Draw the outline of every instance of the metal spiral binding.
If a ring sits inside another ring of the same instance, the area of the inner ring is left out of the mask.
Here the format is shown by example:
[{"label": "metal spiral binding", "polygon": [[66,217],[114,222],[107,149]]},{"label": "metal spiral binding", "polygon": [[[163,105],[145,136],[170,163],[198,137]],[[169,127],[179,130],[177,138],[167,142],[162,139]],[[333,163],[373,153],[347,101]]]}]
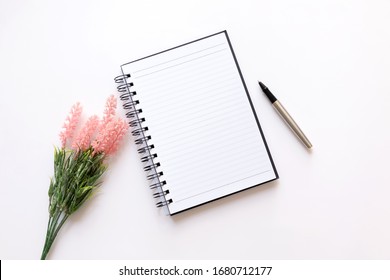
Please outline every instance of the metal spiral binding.
[{"label": "metal spiral binding", "polygon": [[120,94],[120,98],[123,103],[123,107],[126,112],[126,116],[129,120],[128,124],[132,129],[132,134],[135,138],[135,143],[139,146],[138,153],[142,155],[141,162],[145,164],[144,169],[147,173],[147,179],[151,181],[150,188],[155,191],[153,197],[161,200],[155,205],[158,207],[163,207],[168,205],[174,201],[171,199],[166,199],[166,195],[170,193],[168,189],[163,190],[163,186],[167,184],[166,180],[161,180],[161,178],[164,174],[162,171],[158,170],[161,166],[160,162],[156,162],[158,157],[157,153],[153,153],[152,150],[156,147],[151,143],[152,137],[148,135],[149,130],[147,126],[144,126],[145,118],[139,115],[144,111],[136,106],[140,105],[139,100],[135,100],[134,96],[137,95],[136,91],[132,91],[133,83],[126,81],[132,76],[129,74],[122,74],[114,78],[115,82],[118,83],[117,89]]}]

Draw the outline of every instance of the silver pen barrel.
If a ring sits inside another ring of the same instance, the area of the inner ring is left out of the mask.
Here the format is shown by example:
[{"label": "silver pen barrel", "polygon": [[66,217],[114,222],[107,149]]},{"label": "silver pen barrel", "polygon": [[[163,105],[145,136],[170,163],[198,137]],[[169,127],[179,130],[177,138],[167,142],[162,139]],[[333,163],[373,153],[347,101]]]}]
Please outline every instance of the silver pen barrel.
[{"label": "silver pen barrel", "polygon": [[291,129],[302,142],[306,147],[310,149],[312,146],[311,142],[308,139],[300,128],[294,120],[283,106],[277,99],[272,105]]}]

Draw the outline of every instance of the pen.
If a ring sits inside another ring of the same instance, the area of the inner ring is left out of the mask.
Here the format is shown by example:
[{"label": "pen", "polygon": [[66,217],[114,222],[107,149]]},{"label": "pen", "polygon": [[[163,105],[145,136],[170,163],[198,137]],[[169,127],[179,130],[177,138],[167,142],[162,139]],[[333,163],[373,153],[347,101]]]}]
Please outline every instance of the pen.
[{"label": "pen", "polygon": [[266,95],[272,104],[273,106],[279,114],[288,125],[295,134],[302,142],[308,149],[312,148],[312,144],[311,143],[287,111],[277,99],[271,92],[262,82],[258,81],[260,86],[262,90]]}]

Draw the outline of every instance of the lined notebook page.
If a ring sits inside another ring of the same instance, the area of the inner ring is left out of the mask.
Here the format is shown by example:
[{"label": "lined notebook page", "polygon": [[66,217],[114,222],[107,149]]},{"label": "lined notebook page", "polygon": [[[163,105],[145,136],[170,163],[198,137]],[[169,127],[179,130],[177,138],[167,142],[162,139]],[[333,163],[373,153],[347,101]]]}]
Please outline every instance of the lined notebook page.
[{"label": "lined notebook page", "polygon": [[160,178],[168,183],[163,188],[170,190],[165,199],[173,199],[168,211],[172,214],[271,180],[277,177],[258,125],[225,32],[223,32],[191,43],[126,64],[122,66],[123,72],[132,74],[129,82],[133,83],[142,112],[139,116],[146,119],[144,126],[148,127],[155,148],[153,152],[158,154],[159,169],[165,174]]}]

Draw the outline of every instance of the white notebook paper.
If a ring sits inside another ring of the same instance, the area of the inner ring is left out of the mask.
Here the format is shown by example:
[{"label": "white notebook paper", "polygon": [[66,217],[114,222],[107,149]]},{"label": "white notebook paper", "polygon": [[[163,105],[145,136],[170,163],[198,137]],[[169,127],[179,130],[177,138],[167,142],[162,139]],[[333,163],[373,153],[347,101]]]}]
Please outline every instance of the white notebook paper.
[{"label": "white notebook paper", "polygon": [[122,65],[123,76],[119,81],[125,82],[118,87],[133,130],[135,141],[140,146],[139,151],[152,187],[156,192],[155,197],[159,199],[158,206],[167,206],[170,215],[279,178],[258,121],[226,31],[219,33]]}]

